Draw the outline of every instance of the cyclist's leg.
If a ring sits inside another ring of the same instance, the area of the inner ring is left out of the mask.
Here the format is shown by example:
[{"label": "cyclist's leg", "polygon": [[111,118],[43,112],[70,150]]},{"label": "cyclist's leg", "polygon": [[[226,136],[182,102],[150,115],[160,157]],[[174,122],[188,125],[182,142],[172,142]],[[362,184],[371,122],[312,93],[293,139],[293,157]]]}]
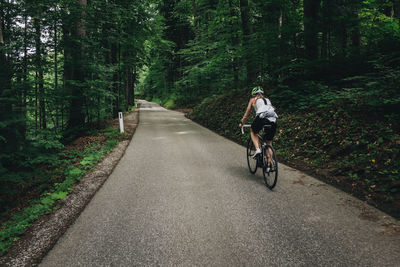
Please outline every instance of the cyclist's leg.
[{"label": "cyclist's leg", "polygon": [[260,148],[259,139],[257,134],[251,129],[250,132],[252,141],[255,146],[256,150],[258,148]]},{"label": "cyclist's leg", "polygon": [[[265,133],[264,134],[264,138],[267,144],[272,147],[272,142],[276,132],[276,123],[270,122],[267,118],[265,121],[266,126],[267,125],[271,125],[272,127]],[[272,154],[273,153],[271,149],[269,148],[267,152],[268,153],[268,157],[267,162],[269,166],[271,164]]]},{"label": "cyclist's leg", "polygon": [[261,148],[258,136],[258,132],[262,129],[263,125],[263,120],[256,116],[256,117],[251,126],[251,132],[250,130],[251,135],[251,139],[252,139],[254,146],[255,144],[256,149],[260,149]]},{"label": "cyclist's leg", "polygon": [[[269,167],[271,165],[272,153],[273,153],[271,149],[270,148],[269,146],[267,152],[268,153],[267,162]],[[270,141],[266,140],[266,144],[270,146],[272,146],[272,140]]]}]

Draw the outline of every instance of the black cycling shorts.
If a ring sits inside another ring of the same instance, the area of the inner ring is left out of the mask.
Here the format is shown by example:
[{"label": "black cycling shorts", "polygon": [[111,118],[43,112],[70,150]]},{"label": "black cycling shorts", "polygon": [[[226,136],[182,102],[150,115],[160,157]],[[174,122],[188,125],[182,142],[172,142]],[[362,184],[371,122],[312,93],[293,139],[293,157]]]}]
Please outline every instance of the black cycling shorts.
[{"label": "black cycling shorts", "polygon": [[260,130],[262,130],[264,125],[271,125],[271,128],[267,128],[265,132],[264,133],[264,139],[268,141],[272,141],[275,135],[277,127],[276,128],[276,123],[272,122],[271,122],[266,118],[261,119],[258,115],[253,122],[251,126],[253,132],[257,134]]}]

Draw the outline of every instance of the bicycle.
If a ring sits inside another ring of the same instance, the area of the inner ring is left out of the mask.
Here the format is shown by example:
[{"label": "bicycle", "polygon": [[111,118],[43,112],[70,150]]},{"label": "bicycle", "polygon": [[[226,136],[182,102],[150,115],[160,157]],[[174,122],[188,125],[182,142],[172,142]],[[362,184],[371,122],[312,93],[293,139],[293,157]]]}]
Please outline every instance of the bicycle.
[{"label": "bicycle", "polygon": [[[275,187],[278,177],[278,160],[277,162],[275,151],[273,147],[267,144],[261,134],[257,134],[261,144],[261,149],[262,153],[253,158],[255,151],[256,150],[251,138],[250,137],[247,146],[247,161],[249,170],[251,174],[255,174],[258,167],[263,169],[263,173],[264,181],[267,187],[271,190]],[[266,124],[263,128],[264,133],[271,126]],[[251,125],[244,125],[241,128],[242,135],[244,132],[243,128],[247,127],[251,127]]]}]

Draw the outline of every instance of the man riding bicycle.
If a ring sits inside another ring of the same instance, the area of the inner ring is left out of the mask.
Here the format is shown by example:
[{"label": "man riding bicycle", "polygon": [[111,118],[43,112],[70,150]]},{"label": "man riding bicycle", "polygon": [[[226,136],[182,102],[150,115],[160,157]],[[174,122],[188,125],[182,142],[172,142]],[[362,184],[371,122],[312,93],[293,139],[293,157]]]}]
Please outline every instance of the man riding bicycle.
[{"label": "man riding bicycle", "polygon": [[255,108],[256,115],[255,119],[251,125],[251,137],[252,141],[255,146],[256,150],[253,156],[253,158],[261,153],[260,144],[257,134],[262,129],[267,125],[272,126],[264,130],[264,137],[268,145],[272,146],[272,140],[275,135],[276,131],[276,120],[278,117],[274,110],[270,100],[264,97],[264,90],[259,86],[252,88],[252,96],[249,102],[245,113],[238,127],[243,127],[243,125],[247,120],[249,116],[251,111],[251,107]]}]

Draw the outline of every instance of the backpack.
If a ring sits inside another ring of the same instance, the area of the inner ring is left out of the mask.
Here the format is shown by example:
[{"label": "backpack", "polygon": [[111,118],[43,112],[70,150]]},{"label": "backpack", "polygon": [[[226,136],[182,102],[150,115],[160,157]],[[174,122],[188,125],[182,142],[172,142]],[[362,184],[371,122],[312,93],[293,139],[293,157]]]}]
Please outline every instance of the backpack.
[{"label": "backpack", "polygon": [[260,119],[273,117],[278,118],[278,116],[275,111],[275,109],[270,102],[269,105],[267,101],[265,98],[262,98],[264,102],[264,103],[267,107],[267,110],[259,115]]}]

